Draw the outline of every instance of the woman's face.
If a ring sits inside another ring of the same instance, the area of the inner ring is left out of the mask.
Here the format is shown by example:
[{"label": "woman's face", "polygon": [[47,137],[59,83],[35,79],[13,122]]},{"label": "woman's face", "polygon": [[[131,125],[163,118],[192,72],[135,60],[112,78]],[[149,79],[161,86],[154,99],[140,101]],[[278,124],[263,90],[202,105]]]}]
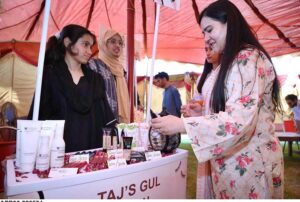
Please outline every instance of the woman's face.
[{"label": "woman's face", "polygon": [[107,44],[106,44],[108,52],[113,56],[118,58],[119,57],[121,56],[122,50],[124,46],[124,43],[120,35],[119,34],[115,34],[114,36],[107,40]]},{"label": "woman's face", "polygon": [[71,48],[72,53],[76,54],[70,56],[79,63],[82,64],[86,64],[90,58],[92,54],[92,47],[94,42],[92,36],[88,34],[86,34],[77,40],[77,41]]},{"label": "woman's face", "polygon": [[214,52],[221,54],[223,51],[225,47],[227,30],[227,23],[224,24],[212,18],[205,16],[204,16],[201,21],[200,26],[201,26],[202,32],[204,35],[204,39],[206,44],[207,44],[211,47]]},{"label": "woman's face", "polygon": [[216,64],[218,65],[220,61],[220,54],[212,50],[212,48],[208,45],[206,45],[205,48],[206,53],[207,57],[207,61],[212,64]]}]

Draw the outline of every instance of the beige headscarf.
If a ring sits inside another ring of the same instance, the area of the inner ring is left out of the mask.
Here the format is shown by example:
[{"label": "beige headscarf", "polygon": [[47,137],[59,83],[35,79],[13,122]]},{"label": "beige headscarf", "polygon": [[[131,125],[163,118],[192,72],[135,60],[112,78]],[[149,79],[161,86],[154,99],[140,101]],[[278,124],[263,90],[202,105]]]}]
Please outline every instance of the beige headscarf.
[{"label": "beige headscarf", "polygon": [[103,30],[100,29],[100,37],[98,45],[99,45],[99,59],[100,59],[108,66],[112,73],[116,78],[116,90],[118,103],[119,121],[122,123],[130,123],[130,102],[127,84],[124,74],[124,69],[122,60],[124,57],[124,53],[122,49],[121,50],[122,52],[120,58],[114,57],[108,52],[107,47],[107,40],[114,36],[114,35],[119,34],[124,42],[124,37],[118,32],[114,30],[110,29],[106,30],[107,31]]}]

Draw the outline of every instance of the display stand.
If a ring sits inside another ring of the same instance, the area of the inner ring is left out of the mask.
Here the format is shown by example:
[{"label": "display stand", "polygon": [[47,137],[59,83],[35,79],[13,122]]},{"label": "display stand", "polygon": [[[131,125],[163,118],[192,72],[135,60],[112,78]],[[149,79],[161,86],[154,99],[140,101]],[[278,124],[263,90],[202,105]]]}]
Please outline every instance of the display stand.
[{"label": "display stand", "polygon": [[181,149],[177,149],[176,153],[156,160],[138,163],[129,165],[119,168],[108,169],[74,175],[65,177],[40,179],[35,175],[30,173],[30,180],[25,180],[21,182],[17,182],[15,173],[14,160],[7,160],[7,174],[5,180],[5,194],[8,199],[27,198],[33,198],[37,199],[41,198],[50,199],[149,199],[186,199],[187,161],[188,152]]}]

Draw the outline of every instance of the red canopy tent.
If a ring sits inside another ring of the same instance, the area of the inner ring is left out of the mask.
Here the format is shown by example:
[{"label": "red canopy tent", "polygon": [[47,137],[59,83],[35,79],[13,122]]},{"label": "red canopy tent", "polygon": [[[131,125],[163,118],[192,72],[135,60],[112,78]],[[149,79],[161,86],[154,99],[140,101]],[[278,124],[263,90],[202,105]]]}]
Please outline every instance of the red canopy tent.
[{"label": "red canopy tent", "polygon": [[[51,7],[50,18],[48,28],[48,37],[56,33],[64,26],[71,23],[83,25],[91,30],[98,36],[100,24],[113,28],[126,34],[127,32],[127,27],[134,27],[134,38],[142,42],[141,51],[141,56],[146,56],[151,57],[155,18],[155,3],[151,0],[120,0],[116,1],[110,0],[66,0],[62,1],[56,0],[52,0]],[[300,51],[300,0],[274,0],[270,1],[258,0],[231,0],[240,10],[257,35],[263,45],[272,56],[277,56]],[[197,20],[200,11],[209,4],[213,0],[181,0],[181,6],[180,11],[173,10],[163,7],[161,10],[156,58],[175,61],[202,64],[205,57],[203,38]],[[45,0],[20,0],[14,1],[2,0],[0,6],[0,58],[8,52],[13,51],[26,61],[32,64],[36,65],[38,56],[39,44],[43,18],[43,14],[45,7]],[[135,12],[135,24],[132,19],[133,12]],[[128,50],[133,50],[130,46]]]},{"label": "red canopy tent", "polygon": [[[236,4],[251,26],[264,46],[271,55],[276,56],[296,52],[300,50],[300,0],[275,0],[269,1],[257,0],[231,1]],[[210,0],[181,0],[181,7],[180,12],[162,7],[161,11],[158,42],[157,49],[157,58],[185,62],[202,64],[205,57],[201,31],[197,23],[197,19],[198,13],[212,1]],[[71,23],[79,24],[87,27],[97,35],[99,32],[99,25],[102,24],[127,34],[127,1],[123,0],[114,1],[112,0],[52,0],[48,32],[48,36],[55,34],[64,26]],[[13,39],[24,41],[32,41],[39,42],[41,35],[41,31],[44,7],[45,5],[45,0],[20,0],[16,1],[2,0],[0,14],[0,41],[10,41]],[[131,2],[135,2],[135,39],[142,41],[142,55],[150,57],[152,48],[155,14],[155,3],[151,0],[136,0]],[[11,45],[2,43],[0,48],[1,52]],[[25,49],[21,53],[32,59],[31,55],[27,56],[27,52],[32,52]],[[24,46],[31,46],[23,42],[18,47]]]},{"label": "red canopy tent", "polygon": [[[88,28],[98,35],[99,31],[99,25],[102,24],[127,34],[127,27],[135,27],[134,32],[134,38],[138,40],[142,41],[142,56],[146,56],[150,57],[152,48],[155,16],[155,5],[152,0],[57,0],[52,0],[49,25],[48,28],[48,36],[52,35],[59,31],[62,27],[70,23],[82,25]],[[231,0],[240,10],[251,26],[261,42],[271,56],[277,56],[300,51],[300,0],[274,0],[270,1],[264,0]],[[203,64],[205,56],[203,38],[201,32],[197,23],[197,19],[200,11],[209,4],[213,0],[181,0],[181,7],[180,11],[171,10],[163,7],[161,11],[156,58],[184,62]],[[45,6],[45,0],[0,0],[0,58],[8,53],[12,51],[30,63],[36,65],[37,61],[43,18],[43,14]],[[127,21],[128,17],[133,16],[135,11],[135,23],[131,20]],[[133,50],[132,45],[128,50]],[[12,42],[13,39],[18,40]]]}]

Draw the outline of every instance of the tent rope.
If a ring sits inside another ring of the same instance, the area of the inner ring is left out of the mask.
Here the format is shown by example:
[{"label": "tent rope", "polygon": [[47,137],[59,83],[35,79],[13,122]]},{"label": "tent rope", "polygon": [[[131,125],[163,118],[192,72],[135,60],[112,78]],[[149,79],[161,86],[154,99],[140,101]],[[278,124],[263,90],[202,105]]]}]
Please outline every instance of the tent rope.
[{"label": "tent rope", "polygon": [[279,38],[286,42],[291,48],[297,48],[297,46],[293,43],[292,43],[288,37],[286,37],[284,33],[275,25],[268,20],[259,10],[253,3],[251,0],[244,0],[252,10],[257,16],[260,20],[261,20],[266,24],[270,26],[277,34]]},{"label": "tent rope", "polygon": [[88,16],[86,26],[87,30],[89,27],[93,12],[95,3],[95,0],[92,0],[91,3],[91,4]]},{"label": "tent rope", "polygon": [[198,7],[196,1],[197,0],[192,0],[192,5],[194,12],[197,24],[198,23],[200,23],[198,21],[200,13],[199,15],[199,12]]},{"label": "tent rope", "polygon": [[58,25],[53,16],[52,12],[50,10],[50,15],[54,24],[56,27],[59,32],[60,30],[60,29]]},{"label": "tent rope", "polygon": [[143,19],[142,21],[143,25],[142,23],[143,29],[143,35],[144,41],[143,39],[144,46],[144,50],[146,55],[148,55],[148,51],[147,36],[147,21],[146,16],[147,18],[146,8],[146,4],[145,0],[143,0],[141,1],[142,11],[142,19]]},{"label": "tent rope", "polygon": [[110,28],[112,29],[112,27],[109,15],[108,11],[107,4],[106,0],[104,0],[105,5],[106,13],[108,20]]},{"label": "tent rope", "polygon": [[34,29],[39,19],[39,18],[43,11],[45,7],[45,0],[43,0],[43,3],[42,1],[41,6],[39,12],[38,11],[37,15],[34,20],[25,38],[25,40],[28,40]]}]

